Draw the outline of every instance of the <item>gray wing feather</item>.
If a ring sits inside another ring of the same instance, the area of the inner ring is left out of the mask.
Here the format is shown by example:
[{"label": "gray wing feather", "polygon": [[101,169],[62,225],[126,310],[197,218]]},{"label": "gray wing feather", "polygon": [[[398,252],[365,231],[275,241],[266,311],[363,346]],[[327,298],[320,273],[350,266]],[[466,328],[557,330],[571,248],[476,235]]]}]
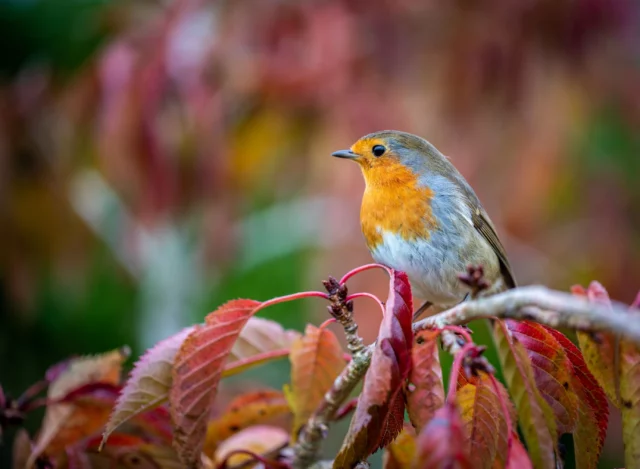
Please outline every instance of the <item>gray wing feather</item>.
[{"label": "gray wing feather", "polygon": [[505,250],[488,215],[482,206],[477,196],[471,187],[463,177],[454,169],[455,177],[458,181],[464,192],[472,214],[472,222],[477,231],[484,237],[493,249],[499,260],[502,275],[507,288],[515,288],[516,284],[515,277],[512,270]]},{"label": "gray wing feather", "polygon": [[505,282],[508,288],[516,288],[516,282],[504,248],[488,216],[482,207],[478,205],[472,213],[472,220],[474,226],[478,231],[489,243],[498,257],[500,262],[500,268]]}]

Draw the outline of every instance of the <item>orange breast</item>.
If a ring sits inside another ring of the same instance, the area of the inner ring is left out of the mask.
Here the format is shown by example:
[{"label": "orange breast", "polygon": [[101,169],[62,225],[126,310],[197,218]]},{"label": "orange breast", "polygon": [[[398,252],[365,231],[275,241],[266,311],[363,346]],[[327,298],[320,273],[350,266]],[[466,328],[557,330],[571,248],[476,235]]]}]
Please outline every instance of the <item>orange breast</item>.
[{"label": "orange breast", "polygon": [[361,227],[370,251],[382,242],[382,233],[386,231],[394,233],[405,240],[425,239],[429,237],[430,230],[434,229],[437,225],[432,213],[431,204],[433,193],[428,187],[420,187],[415,174],[410,170],[393,159],[389,159],[387,163],[373,167],[363,168],[366,185],[361,208]]}]

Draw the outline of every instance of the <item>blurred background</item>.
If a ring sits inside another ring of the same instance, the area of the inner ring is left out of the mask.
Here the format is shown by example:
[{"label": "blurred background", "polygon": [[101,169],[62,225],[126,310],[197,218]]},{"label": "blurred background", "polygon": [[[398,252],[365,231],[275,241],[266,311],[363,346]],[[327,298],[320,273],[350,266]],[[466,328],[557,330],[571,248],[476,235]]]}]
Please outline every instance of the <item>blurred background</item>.
[{"label": "blurred background", "polygon": [[[640,285],[640,8],[634,0],[523,0],[457,1],[273,0],[216,1],[0,0],[0,255],[0,383],[14,396],[40,377],[49,365],[69,355],[101,352],[128,343],[136,355],[155,342],[202,318],[224,301],[238,297],[264,299],[300,290],[321,289],[321,280],[371,261],[359,229],[359,206],[364,185],[357,166],[329,157],[332,151],[350,146],[359,136],[389,127],[423,135],[451,158],[477,192],[498,227],[520,283],[542,283],[561,290],[598,278],[615,298],[629,303]],[[265,314],[295,329],[326,317],[323,304],[307,300],[274,308]],[[372,341],[379,323],[379,311],[364,301],[356,306],[363,335]],[[350,288],[385,294],[388,280],[373,271],[353,280]],[[603,468],[621,466],[619,435],[612,431]]]}]

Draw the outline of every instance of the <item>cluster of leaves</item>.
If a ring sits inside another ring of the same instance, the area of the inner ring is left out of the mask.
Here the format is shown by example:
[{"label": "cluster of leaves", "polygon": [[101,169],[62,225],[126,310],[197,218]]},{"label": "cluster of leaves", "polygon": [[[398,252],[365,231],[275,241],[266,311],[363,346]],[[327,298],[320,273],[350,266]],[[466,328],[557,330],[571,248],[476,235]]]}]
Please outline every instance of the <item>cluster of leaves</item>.
[{"label": "cluster of leaves", "polygon": [[[120,350],[93,357],[75,358],[54,366],[46,374],[47,398],[37,401],[34,396],[43,384],[13,402],[0,393],[2,426],[19,422],[25,412],[42,403],[47,406],[42,426],[34,442],[22,431],[14,442],[15,467],[83,468],[88,467],[139,467],[143,460],[155,467],[293,467],[301,447],[295,445],[324,404],[325,395],[350,380],[347,363],[359,357],[347,355],[326,322],[319,327],[308,325],[304,333],[284,329],[275,322],[255,317],[256,312],[276,303],[312,296],[337,301],[323,292],[305,292],[264,302],[249,300],[232,300],[208,315],[203,323],[186,329],[157,344],[140,358],[122,387],[119,374],[126,355]],[[484,347],[474,344],[468,329],[452,325],[438,330],[412,328],[412,295],[406,274],[385,268],[390,276],[389,296],[383,306],[384,316],[357,402],[348,402],[329,419],[334,421],[354,411],[348,432],[332,467],[353,468],[379,449],[384,449],[384,465],[386,469],[467,468],[555,468],[563,465],[557,440],[565,433],[573,435],[577,468],[596,468],[607,431],[608,399],[622,411],[627,468],[640,467],[640,351],[638,346],[603,333],[577,332],[581,350],[560,332],[529,321],[493,320],[492,325],[505,381],[503,386],[494,376],[494,369],[483,356]],[[224,408],[217,400],[220,380],[267,361],[289,356],[291,363],[291,383],[282,390],[252,389],[236,397]],[[438,338],[445,332],[456,334],[459,339],[446,393],[439,358]],[[576,287],[575,294],[587,296],[592,302],[610,303],[604,287],[593,282],[587,290]],[[349,312],[356,294],[339,299]]]},{"label": "cluster of leaves", "polygon": [[[52,366],[47,372],[43,381],[33,386],[19,398],[14,400],[2,395],[0,400],[0,422],[3,426],[22,423],[28,412],[42,405],[46,405],[46,411],[37,437],[32,442],[25,429],[20,429],[16,435],[13,448],[13,468],[36,467],[41,468],[60,467],[107,467],[116,460],[124,467],[139,467],[154,461],[162,461],[162,467],[181,467],[171,446],[172,430],[166,407],[158,407],[129,421],[122,431],[114,435],[113,444],[102,453],[97,452],[101,433],[117,400],[120,390],[122,364],[128,356],[128,350],[115,350],[97,356],[73,358]],[[48,389],[46,398],[36,398],[37,392],[42,390],[46,385]],[[1,417],[11,415],[11,420]]]}]

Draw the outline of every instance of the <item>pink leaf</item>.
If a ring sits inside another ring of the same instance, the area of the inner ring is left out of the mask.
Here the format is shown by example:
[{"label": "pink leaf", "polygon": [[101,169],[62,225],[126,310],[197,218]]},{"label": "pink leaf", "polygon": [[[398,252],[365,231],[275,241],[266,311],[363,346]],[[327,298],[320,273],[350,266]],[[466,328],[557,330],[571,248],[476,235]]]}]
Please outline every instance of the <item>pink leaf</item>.
[{"label": "pink leaf", "polygon": [[187,336],[193,331],[195,327],[190,327],[160,342],[146,352],[136,363],[122,391],[104,432],[101,448],[106,442],[110,434],[119,426],[137,414],[153,408],[167,400],[173,379],[172,374],[174,358]]}]

